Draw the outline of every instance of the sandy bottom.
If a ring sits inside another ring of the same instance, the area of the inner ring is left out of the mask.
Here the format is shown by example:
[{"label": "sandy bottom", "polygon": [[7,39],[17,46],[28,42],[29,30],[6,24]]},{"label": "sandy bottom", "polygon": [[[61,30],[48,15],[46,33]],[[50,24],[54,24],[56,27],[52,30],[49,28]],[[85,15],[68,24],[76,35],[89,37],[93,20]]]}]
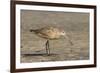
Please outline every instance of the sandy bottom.
[{"label": "sandy bottom", "polygon": [[20,40],[22,41],[21,44],[22,42],[21,47],[21,62],[25,63],[40,62],[56,61],[62,61],[77,60],[85,60],[89,59],[89,46],[88,41],[89,43],[88,36],[89,38],[88,34],[83,32],[84,33],[80,32],[72,32],[68,33],[70,36],[71,41],[72,39],[73,45],[70,45],[70,44],[67,39],[63,38],[62,38],[58,40],[50,40],[50,54],[49,56],[46,54],[45,45],[46,40],[36,36],[35,34],[28,32],[23,33],[25,32],[23,32],[22,36],[25,36]]}]

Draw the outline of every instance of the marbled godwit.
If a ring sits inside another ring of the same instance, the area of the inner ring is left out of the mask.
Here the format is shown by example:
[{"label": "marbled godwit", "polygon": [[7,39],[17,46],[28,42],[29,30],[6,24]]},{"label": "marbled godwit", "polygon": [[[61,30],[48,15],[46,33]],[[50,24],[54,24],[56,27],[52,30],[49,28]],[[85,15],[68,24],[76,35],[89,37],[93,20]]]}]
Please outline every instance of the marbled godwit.
[{"label": "marbled godwit", "polygon": [[[37,35],[41,37],[46,39],[47,40],[45,46],[46,44],[46,52],[49,56],[50,54],[49,41],[50,40],[58,39],[62,36],[65,36],[66,38],[66,35],[65,31],[59,29],[54,27],[45,27],[43,28],[37,29],[35,30],[31,29],[30,32],[33,32]],[[71,45],[73,45],[72,41],[69,39],[68,39],[69,41]],[[67,37],[68,38],[68,36]]]}]

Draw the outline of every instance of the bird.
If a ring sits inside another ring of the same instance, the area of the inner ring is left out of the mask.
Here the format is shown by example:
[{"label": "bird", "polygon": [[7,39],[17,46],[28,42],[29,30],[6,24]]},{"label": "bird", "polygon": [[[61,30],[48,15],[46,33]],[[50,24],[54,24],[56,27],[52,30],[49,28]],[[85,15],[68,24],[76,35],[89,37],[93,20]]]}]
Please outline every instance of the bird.
[{"label": "bird", "polygon": [[[62,36],[66,37],[66,32],[65,31],[60,29],[56,27],[50,26],[46,26],[48,27],[43,27],[39,29],[35,29],[34,31],[34,29],[30,29],[30,32],[33,32],[40,37],[46,39],[45,47],[46,49],[46,54],[49,55],[50,55],[49,41],[49,40],[53,40],[61,38]],[[69,39],[67,40],[69,41],[71,45],[73,45],[72,41]],[[69,37],[67,34],[67,39]]]}]

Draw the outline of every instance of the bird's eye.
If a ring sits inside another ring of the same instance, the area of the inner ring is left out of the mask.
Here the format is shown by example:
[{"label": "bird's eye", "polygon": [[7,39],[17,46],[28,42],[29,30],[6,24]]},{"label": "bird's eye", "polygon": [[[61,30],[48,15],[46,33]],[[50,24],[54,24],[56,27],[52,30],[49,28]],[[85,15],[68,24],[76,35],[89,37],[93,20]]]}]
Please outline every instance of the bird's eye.
[{"label": "bird's eye", "polygon": [[63,33],[64,33],[64,32],[63,31]]}]

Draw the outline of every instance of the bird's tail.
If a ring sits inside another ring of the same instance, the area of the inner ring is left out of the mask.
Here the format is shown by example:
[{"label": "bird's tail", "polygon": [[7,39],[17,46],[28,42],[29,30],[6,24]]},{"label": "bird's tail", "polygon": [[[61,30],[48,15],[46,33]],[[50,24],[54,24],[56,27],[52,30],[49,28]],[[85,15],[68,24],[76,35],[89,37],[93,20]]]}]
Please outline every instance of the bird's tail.
[{"label": "bird's tail", "polygon": [[30,29],[30,32],[38,33],[38,30],[36,30]]},{"label": "bird's tail", "polygon": [[31,29],[28,31],[33,32],[36,30]]}]

